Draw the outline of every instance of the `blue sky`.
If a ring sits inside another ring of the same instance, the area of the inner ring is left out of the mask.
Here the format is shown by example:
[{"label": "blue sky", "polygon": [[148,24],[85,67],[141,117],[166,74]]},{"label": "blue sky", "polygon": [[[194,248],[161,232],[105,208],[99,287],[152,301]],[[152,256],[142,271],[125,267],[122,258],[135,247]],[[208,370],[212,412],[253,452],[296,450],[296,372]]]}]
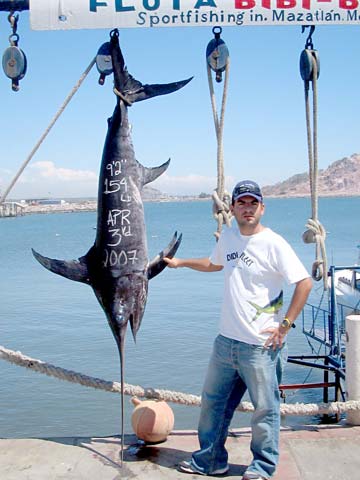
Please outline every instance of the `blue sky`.
[{"label": "blue sky", "polygon": [[[254,27],[224,27],[222,34],[231,55],[230,79],[224,131],[224,158],[228,189],[240,178],[253,178],[263,185],[277,182],[308,169],[303,85],[298,68],[300,53],[304,47],[307,33],[302,34],[300,26],[258,26]],[[205,50],[213,35],[210,27],[185,28],[121,29],[120,42],[130,74],[144,83],[166,83],[194,76],[192,82],[176,93],[135,104],[129,111],[136,157],[145,166],[156,166],[171,158],[170,168],[152,186],[170,194],[198,194],[203,191],[210,193],[216,186],[216,140],[206,73]],[[27,55],[28,70],[17,94],[11,90],[10,81],[0,70],[0,190],[4,191],[15,174],[101,45],[109,39],[109,30],[35,31],[30,30],[28,13],[23,11],[20,15],[18,30],[20,37],[19,45]],[[72,197],[96,196],[98,173],[107,126],[107,119],[112,113],[115,103],[110,76],[103,87],[98,85],[98,71],[94,68],[24,172],[9,198],[48,196]],[[314,47],[319,51],[321,66],[319,84],[319,165],[324,168],[334,161],[359,152],[360,110],[359,83],[360,30],[354,26],[317,26],[313,37]],[[6,13],[0,13],[0,35],[2,51],[7,47],[10,30]],[[219,110],[223,84],[217,90]]]}]

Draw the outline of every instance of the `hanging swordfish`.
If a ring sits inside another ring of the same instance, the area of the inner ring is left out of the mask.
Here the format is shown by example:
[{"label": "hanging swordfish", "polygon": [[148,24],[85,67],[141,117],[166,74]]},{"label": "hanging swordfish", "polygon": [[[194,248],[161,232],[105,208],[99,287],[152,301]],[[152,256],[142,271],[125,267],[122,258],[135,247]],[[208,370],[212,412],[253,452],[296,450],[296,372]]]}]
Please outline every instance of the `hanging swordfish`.
[{"label": "hanging swordfish", "polygon": [[181,241],[176,232],[168,246],[149,263],[148,256],[143,204],[140,193],[143,186],[158,178],[168,168],[170,160],[158,167],[146,168],[136,160],[131,138],[128,117],[128,108],[132,103],[160,95],[171,93],[185,86],[191,79],[163,85],[143,85],[132,77],[127,71],[118,41],[118,31],[114,30],[111,35],[110,49],[114,74],[114,90],[117,95],[117,103],[112,116],[108,121],[108,130],[104,147],[99,179],[97,221],[97,230],[95,242],[86,255],[77,260],[69,261],[51,259],[43,256],[33,250],[34,257],[47,269],[72,280],[89,284],[93,289],[98,300],[104,310],[119,350],[121,370],[121,413],[122,433],[121,460],[123,459],[124,429],[123,397],[124,393],[124,343],[127,326],[129,322],[135,340],[144,313],[148,289],[148,280],[160,273],[166,266],[163,257],[174,257]]}]

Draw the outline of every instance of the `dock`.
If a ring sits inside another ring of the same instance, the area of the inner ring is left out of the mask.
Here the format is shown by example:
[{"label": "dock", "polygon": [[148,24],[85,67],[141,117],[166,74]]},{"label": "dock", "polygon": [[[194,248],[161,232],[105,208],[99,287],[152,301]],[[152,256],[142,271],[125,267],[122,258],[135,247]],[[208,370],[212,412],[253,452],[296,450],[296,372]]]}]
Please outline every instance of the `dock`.
[{"label": "dock", "polygon": [[2,202],[4,203],[0,203],[0,218],[5,217],[15,217],[21,215],[23,215],[25,210],[25,205],[22,204],[18,202]]},{"label": "dock", "polygon": [[[171,480],[200,479],[199,475],[186,474],[178,472],[176,466],[182,460],[189,459],[192,451],[198,448],[198,444],[196,431],[174,431],[165,442],[155,445],[138,446],[135,435],[126,435],[124,461],[122,467],[120,460],[120,440],[119,436],[107,437],[85,437],[13,439],[0,439],[0,479],[5,480],[119,480],[125,479],[154,480],[167,479]],[[360,426],[348,426],[343,423],[330,425],[310,425],[293,428],[287,427],[282,428],[280,438],[281,451],[279,467],[272,480],[342,480],[359,478],[360,464]],[[244,472],[251,459],[250,446],[251,433],[249,428],[231,430],[227,442],[230,470],[223,478],[228,477],[232,480],[241,480]]]}]

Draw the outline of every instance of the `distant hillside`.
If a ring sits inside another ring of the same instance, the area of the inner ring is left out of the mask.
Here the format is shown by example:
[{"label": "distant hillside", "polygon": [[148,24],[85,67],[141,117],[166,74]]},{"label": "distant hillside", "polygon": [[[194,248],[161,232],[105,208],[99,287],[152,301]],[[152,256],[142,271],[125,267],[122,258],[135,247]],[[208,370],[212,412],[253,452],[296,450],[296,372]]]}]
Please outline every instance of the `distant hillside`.
[{"label": "distant hillside", "polygon": [[169,197],[165,194],[164,194],[158,190],[147,185],[145,185],[142,190],[141,194],[143,201],[157,201]]},{"label": "distant hillside", "polygon": [[[346,157],[340,160],[335,161],[326,170],[319,170],[318,181],[318,192],[320,196],[353,196],[360,195],[360,154],[354,154],[350,157]],[[310,194],[309,181],[309,176],[307,172],[295,175],[284,181],[272,185],[264,186],[262,190],[265,196],[282,196],[286,197],[295,196],[306,196]]]}]

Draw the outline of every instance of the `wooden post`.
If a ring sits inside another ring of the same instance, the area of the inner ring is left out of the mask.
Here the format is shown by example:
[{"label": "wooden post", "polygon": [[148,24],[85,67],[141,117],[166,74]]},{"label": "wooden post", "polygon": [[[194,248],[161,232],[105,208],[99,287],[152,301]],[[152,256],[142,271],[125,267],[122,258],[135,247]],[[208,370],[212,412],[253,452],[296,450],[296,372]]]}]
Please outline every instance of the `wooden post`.
[{"label": "wooden post", "polygon": [[[346,386],[347,400],[351,400],[360,401],[360,315],[350,315],[346,317]],[[360,425],[360,410],[352,411],[347,412],[347,423],[351,425]]]}]

